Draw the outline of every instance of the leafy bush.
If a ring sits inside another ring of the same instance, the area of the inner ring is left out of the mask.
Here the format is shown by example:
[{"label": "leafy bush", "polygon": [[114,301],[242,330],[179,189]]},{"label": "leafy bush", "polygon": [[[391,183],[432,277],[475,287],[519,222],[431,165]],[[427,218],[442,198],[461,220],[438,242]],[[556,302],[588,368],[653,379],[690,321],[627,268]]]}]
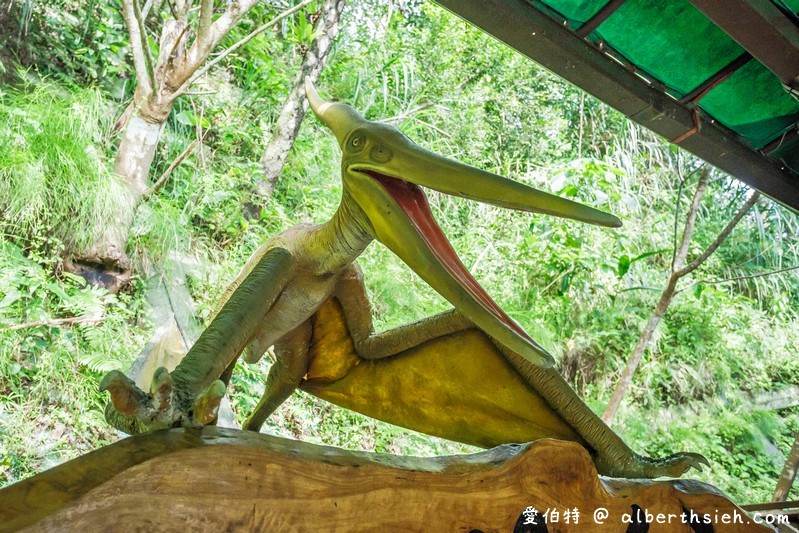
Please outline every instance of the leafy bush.
[{"label": "leafy bush", "polygon": [[64,0],[13,0],[6,3],[5,24],[0,25],[0,41],[4,42],[11,57],[27,68],[33,67],[43,74],[67,83],[89,84],[98,83],[116,97],[120,97],[133,90],[128,81],[132,73],[132,68],[126,57],[129,48],[119,0],[109,2]]},{"label": "leafy bush", "polygon": [[71,251],[80,251],[90,246],[105,229],[107,221],[128,209],[127,189],[109,170],[103,149],[108,143],[110,108],[102,93],[96,89],[82,89],[70,90],[51,83],[27,84],[21,89],[0,89],[0,123],[5,124],[0,134],[0,231],[13,236],[25,249],[38,250],[43,258],[57,256],[63,247]]},{"label": "leafy bush", "polygon": [[[25,257],[22,249],[0,237],[0,405],[0,483],[12,482],[87,451],[102,443],[114,440],[115,436],[101,416],[106,396],[99,393],[98,384],[103,372],[129,366],[137,348],[146,341],[150,329],[145,319],[140,323],[142,299],[126,295],[111,295],[102,290],[85,287],[82,279],[68,275],[58,280],[51,271]],[[71,325],[62,319],[91,319],[87,322]]]}]

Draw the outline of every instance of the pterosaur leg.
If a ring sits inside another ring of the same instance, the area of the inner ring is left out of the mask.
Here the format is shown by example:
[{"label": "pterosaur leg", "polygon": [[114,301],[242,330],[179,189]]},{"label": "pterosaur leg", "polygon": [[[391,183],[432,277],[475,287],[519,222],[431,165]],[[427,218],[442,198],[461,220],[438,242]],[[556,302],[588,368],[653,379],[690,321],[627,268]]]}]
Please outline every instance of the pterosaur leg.
[{"label": "pterosaur leg", "polygon": [[[661,476],[679,476],[692,466],[698,468],[707,461],[698,454],[684,453],[658,460],[638,455],[588,407],[554,368],[544,368],[534,364],[493,340],[498,350],[516,371],[529,388],[533,390],[593,449],[597,466],[601,473],[612,476],[651,478]],[[335,294],[342,306],[348,328],[360,357],[373,360],[396,356],[400,357],[405,351],[426,341],[475,327],[473,323],[453,310],[381,333],[373,333],[371,318],[371,308],[359,269],[353,266],[344,274]]]},{"label": "pterosaur leg", "polygon": [[291,394],[298,387],[308,368],[308,353],[312,330],[310,322],[304,322],[297,328],[282,338],[275,346],[275,362],[271,367],[267,379],[265,392],[259,403],[242,427],[246,430],[259,431],[264,422]]},{"label": "pterosaur leg", "polygon": [[680,453],[661,459],[654,459],[637,454],[587,406],[554,368],[543,368],[533,364],[495,342],[494,344],[530,387],[534,389],[586,442],[595,452],[594,460],[599,471],[605,475],[629,478],[651,478],[663,476],[678,477],[693,466],[701,471],[701,464],[708,465],[706,458],[694,453]]},{"label": "pterosaur leg", "polygon": [[379,333],[374,332],[372,322],[372,308],[364,286],[362,273],[354,263],[344,272],[334,295],[340,302],[358,354],[363,359],[376,360],[396,355],[429,340],[475,327],[471,321],[454,309]]}]

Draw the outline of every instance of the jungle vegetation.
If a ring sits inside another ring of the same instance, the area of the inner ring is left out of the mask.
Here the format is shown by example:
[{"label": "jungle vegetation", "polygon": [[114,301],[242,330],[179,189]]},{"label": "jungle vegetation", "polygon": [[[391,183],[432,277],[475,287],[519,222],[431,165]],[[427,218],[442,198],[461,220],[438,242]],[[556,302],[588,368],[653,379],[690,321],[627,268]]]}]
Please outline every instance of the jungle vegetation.
[{"label": "jungle vegetation", "polygon": [[[254,249],[269,236],[300,221],[325,221],[339,203],[339,151],[332,136],[312,117],[305,117],[273,188],[262,188],[264,152],[308,50],[313,44],[321,2],[317,0],[276,22],[209,68],[169,109],[145,180],[151,191],[132,202],[130,190],[113,169],[123,136],[115,126],[134,97],[137,81],[121,1],[7,0],[0,2],[0,461],[0,485],[8,484],[121,437],[104,422],[98,383],[105,371],[128,367],[158,326],[148,286],[166,279],[186,289],[198,324],[208,320],[216,301]],[[596,412],[602,413],[635,345],[668,282],[683,225],[698,183],[704,181],[703,197],[697,204],[688,261],[709,247],[751,194],[745,186],[631,124],[623,117],[428,1],[346,0],[339,32],[317,84],[324,95],[349,102],[371,119],[388,120],[425,148],[618,214],[625,226],[615,231],[503,210],[429,193],[435,215],[468,268],[509,314],[559,359],[561,372]],[[684,450],[704,453],[713,468],[694,477],[713,483],[743,504],[769,500],[799,424],[799,217],[766,198],[749,208],[716,251],[675,285],[670,303],[653,332],[612,425],[638,451],[654,457]],[[455,453],[473,450],[364,418],[297,392],[267,423],[266,432],[344,447],[416,455]],[[361,259],[380,327],[390,327],[446,309],[448,305],[384,248],[373,244]],[[89,283],[66,264],[68,258],[98,242],[113,219],[130,217],[126,247],[130,276],[119,292]],[[269,362],[238,366],[230,396],[235,414],[242,420],[259,400]],[[229,47],[295,4],[275,1],[256,4],[221,40],[220,49]],[[160,28],[178,2],[146,2],[155,15],[143,27],[148,49],[156,53]]]}]

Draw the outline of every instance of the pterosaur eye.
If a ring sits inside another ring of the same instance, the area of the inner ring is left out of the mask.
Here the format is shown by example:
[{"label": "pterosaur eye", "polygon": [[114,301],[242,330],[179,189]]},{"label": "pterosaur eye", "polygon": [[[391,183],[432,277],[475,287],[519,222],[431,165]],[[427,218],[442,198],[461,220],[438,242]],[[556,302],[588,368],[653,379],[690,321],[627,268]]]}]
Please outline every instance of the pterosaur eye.
[{"label": "pterosaur eye", "polygon": [[362,134],[357,134],[352,136],[348,143],[347,147],[350,151],[357,152],[361,151],[365,145],[365,139]]}]

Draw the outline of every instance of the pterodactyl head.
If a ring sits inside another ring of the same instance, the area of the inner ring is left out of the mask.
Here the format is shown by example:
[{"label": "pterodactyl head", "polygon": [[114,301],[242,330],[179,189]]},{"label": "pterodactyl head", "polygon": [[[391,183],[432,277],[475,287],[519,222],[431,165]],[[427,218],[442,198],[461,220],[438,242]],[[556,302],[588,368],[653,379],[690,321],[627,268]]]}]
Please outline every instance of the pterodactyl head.
[{"label": "pterodactyl head", "polygon": [[342,149],[342,175],[345,189],[369,220],[376,238],[395,253],[426,282],[493,339],[512,351],[541,366],[551,366],[554,362],[552,356],[530,338],[523,329],[500,308],[464,267],[434,219],[420,186],[506,208],[553,215],[610,227],[618,227],[622,223],[615,216],[530,187],[497,175],[453,161],[421,148],[392,126],[368,121],[347,104],[325,102],[320,98],[310,80],[306,80],[306,93],[312,109],[320,121],[333,131]]}]

